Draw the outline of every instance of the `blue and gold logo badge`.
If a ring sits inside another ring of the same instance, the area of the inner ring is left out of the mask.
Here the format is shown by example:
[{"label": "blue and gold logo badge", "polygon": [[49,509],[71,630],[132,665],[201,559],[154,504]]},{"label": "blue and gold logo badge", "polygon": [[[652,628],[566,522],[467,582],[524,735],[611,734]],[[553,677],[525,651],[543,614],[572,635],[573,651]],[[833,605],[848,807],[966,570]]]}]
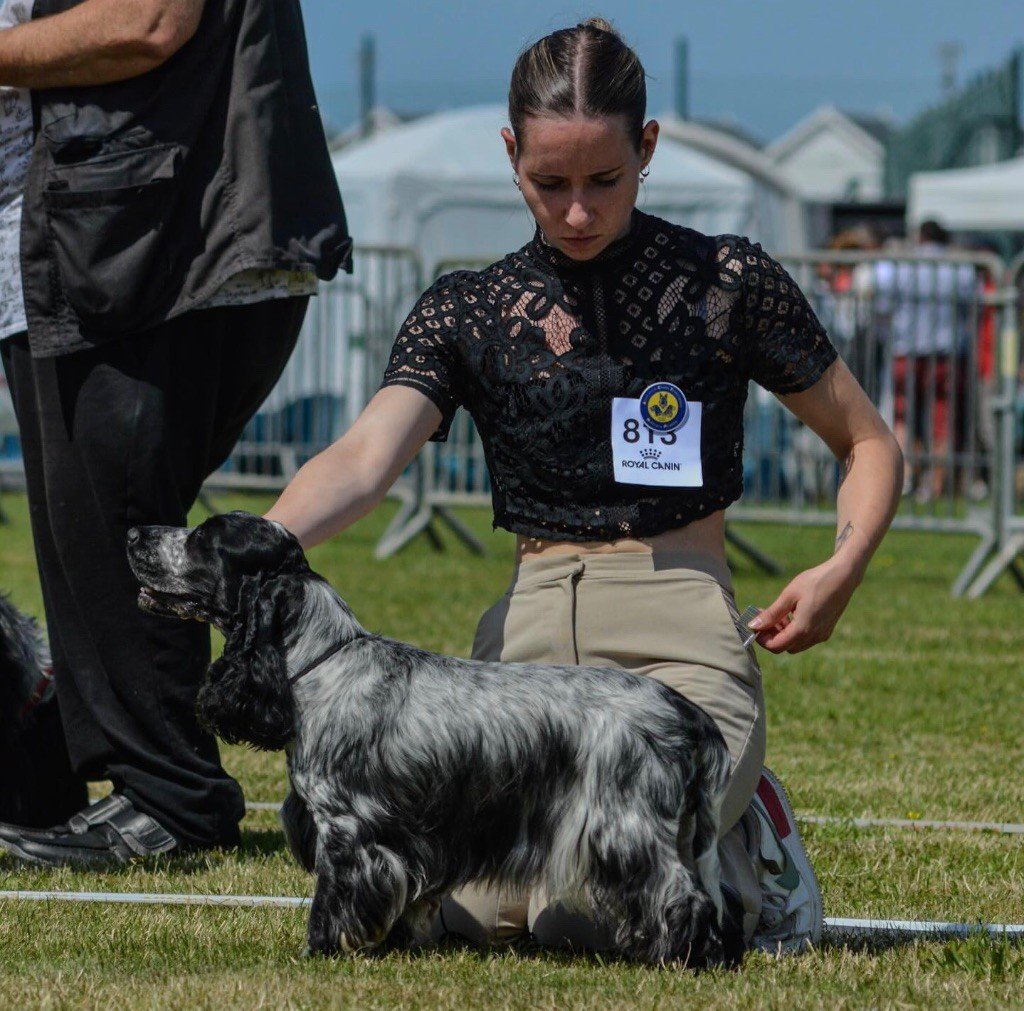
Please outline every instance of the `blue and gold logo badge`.
[{"label": "blue and gold logo badge", "polygon": [[688,418],[689,407],[685,396],[679,387],[669,382],[657,382],[647,387],[641,395],[639,403],[641,417],[646,427],[655,432],[662,433],[673,432],[685,425]]}]

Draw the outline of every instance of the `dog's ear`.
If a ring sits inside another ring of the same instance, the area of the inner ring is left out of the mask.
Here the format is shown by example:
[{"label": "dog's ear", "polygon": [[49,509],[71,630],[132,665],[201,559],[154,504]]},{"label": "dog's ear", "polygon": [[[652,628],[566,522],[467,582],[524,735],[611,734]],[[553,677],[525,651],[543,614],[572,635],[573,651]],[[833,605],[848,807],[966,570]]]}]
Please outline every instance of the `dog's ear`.
[{"label": "dog's ear", "polygon": [[277,521],[262,520],[262,522],[271,524],[275,528],[280,539],[279,548],[281,555],[277,568],[277,572],[310,573],[310,567],[304,551],[298,538]]},{"label": "dog's ear", "polygon": [[246,577],[239,594],[237,622],[227,638],[222,656],[210,666],[207,677],[197,696],[197,714],[202,725],[229,743],[245,743],[264,750],[280,750],[294,737],[297,714],[287,677],[285,660],[279,648],[278,611],[290,591],[285,576],[262,583],[256,577]]}]

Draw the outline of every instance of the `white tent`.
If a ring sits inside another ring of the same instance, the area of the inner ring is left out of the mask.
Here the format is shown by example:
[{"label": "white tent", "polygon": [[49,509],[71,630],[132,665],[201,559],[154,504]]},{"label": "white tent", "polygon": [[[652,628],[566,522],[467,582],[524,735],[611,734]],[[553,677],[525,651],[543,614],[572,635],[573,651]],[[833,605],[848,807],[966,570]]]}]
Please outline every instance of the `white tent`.
[{"label": "white tent", "polygon": [[914,227],[929,219],[937,220],[947,229],[958,232],[973,231],[1024,231],[1024,156],[1010,160],[975,168],[916,173],[911,176],[908,197],[907,220],[909,226]]},{"label": "white tent", "polygon": [[[408,246],[419,251],[428,274],[445,261],[494,259],[526,242],[533,235],[534,223],[516,187],[499,132],[508,120],[503,105],[464,108],[432,115],[347,147],[333,158],[352,232],[357,243]],[[749,235],[776,250],[794,248],[788,237],[773,226],[774,216],[762,214],[763,187],[748,171],[665,136],[659,141],[650,176],[640,192],[639,205],[645,211],[708,233],[735,232]]]},{"label": "white tent", "polygon": [[661,137],[670,139],[681,144],[691,151],[703,153],[723,165],[731,166],[744,174],[751,189],[746,208],[747,219],[743,225],[731,230],[758,240],[772,253],[796,253],[806,250],[808,235],[806,204],[796,186],[764,151],[733,133],[710,123],[679,119],[672,112],[658,117],[661,127]]}]

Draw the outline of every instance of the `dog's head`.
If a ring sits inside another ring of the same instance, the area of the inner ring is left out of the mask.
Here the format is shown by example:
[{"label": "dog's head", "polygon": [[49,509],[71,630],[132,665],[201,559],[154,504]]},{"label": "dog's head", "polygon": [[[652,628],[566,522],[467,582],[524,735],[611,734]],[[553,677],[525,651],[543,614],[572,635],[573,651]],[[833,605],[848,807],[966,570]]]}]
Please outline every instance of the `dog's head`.
[{"label": "dog's head", "polygon": [[142,585],[139,606],[153,613],[212,622],[225,633],[224,654],[210,668],[196,702],[201,723],[229,743],[247,743],[263,749],[280,749],[294,737],[296,712],[288,682],[283,647],[287,620],[301,608],[303,584],[312,574],[298,541],[281,525],[240,511],[212,518],[192,529],[153,526],[132,528],[128,540],[129,564]]},{"label": "dog's head", "polygon": [[130,566],[142,586],[139,597],[139,606],[154,613],[212,622],[228,635],[236,619],[241,605],[255,585],[286,574],[308,575],[310,570],[299,542],[281,525],[244,512],[234,512],[212,518],[194,528],[151,526],[133,528],[128,535],[128,555]]}]

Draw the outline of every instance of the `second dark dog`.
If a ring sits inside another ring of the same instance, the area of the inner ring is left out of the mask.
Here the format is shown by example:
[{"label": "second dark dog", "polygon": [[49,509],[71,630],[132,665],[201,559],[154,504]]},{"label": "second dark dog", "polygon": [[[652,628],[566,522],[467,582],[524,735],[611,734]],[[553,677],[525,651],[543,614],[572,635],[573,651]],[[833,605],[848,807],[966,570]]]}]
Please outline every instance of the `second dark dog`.
[{"label": "second dark dog", "polygon": [[53,688],[48,653],[41,631],[35,622],[16,609],[7,598],[0,594],[0,821],[28,827],[42,828],[61,823],[85,806],[88,801],[85,783],[72,773]]}]

